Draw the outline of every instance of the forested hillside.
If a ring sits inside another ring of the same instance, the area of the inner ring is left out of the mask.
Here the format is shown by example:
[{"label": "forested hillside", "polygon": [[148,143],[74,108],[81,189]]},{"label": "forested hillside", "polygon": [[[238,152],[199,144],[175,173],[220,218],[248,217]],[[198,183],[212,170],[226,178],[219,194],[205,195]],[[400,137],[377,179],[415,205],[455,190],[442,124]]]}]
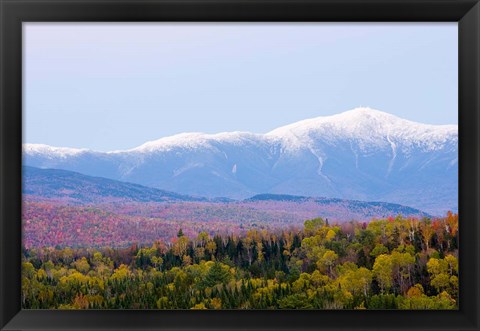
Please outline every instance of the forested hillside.
[{"label": "forested hillside", "polygon": [[458,215],[449,213],[445,218],[423,219],[396,217],[362,223],[352,222],[334,226],[320,218],[306,221],[302,230],[249,230],[245,236],[210,236],[204,232],[190,239],[180,228],[174,242],[159,241],[151,246],[142,247],[135,245],[125,249],[101,248],[35,248],[23,250],[22,308],[84,309],[107,308],[142,309],[411,309],[456,309],[458,305]]}]

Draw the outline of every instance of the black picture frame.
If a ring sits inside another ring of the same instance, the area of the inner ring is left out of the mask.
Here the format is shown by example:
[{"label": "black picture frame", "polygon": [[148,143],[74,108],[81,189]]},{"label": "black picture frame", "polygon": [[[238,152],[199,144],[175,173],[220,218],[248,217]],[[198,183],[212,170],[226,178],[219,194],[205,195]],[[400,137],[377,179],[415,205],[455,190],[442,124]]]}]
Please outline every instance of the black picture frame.
[{"label": "black picture frame", "polygon": [[[480,3],[469,0],[272,0],[0,0],[1,28],[0,147],[0,328],[5,331],[22,330],[104,330],[110,329],[135,330],[250,330],[350,329],[373,330],[393,329],[430,330],[480,330],[480,258],[479,204],[480,140]],[[453,21],[459,24],[459,211],[461,221],[459,230],[460,295],[459,310],[445,311],[308,311],[304,310],[270,311],[257,310],[241,311],[185,311],[101,310],[79,311],[22,310],[20,302],[21,223],[22,105],[22,22],[37,22],[100,21],[104,22],[141,21],[222,21],[309,22],[322,21],[391,22],[430,22]]]}]

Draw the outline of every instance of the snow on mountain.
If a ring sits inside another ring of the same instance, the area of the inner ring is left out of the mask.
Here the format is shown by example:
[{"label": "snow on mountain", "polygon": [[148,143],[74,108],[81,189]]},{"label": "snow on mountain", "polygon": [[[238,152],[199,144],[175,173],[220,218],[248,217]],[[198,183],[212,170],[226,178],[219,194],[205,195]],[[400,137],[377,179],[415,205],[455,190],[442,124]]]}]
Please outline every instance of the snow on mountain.
[{"label": "snow on mountain", "polygon": [[199,195],[210,197],[221,196],[240,199],[260,193],[266,193],[332,197],[370,201],[383,201],[403,204],[438,214],[450,209],[455,211],[458,205],[457,197],[458,189],[458,127],[454,125],[430,125],[413,122],[371,108],[357,108],[337,115],[308,119],[281,127],[265,134],[257,134],[246,132],[227,132],[215,134],[195,133],[184,133],[149,142],[129,150],[104,152],[24,144],[24,164],[37,167],[65,169],[91,175],[132,182],[184,194]]},{"label": "snow on mountain", "polygon": [[76,155],[89,151],[86,149],[81,149],[62,147],[53,147],[48,145],[42,144],[23,144],[23,150],[24,154],[31,155],[36,155],[56,157],[66,158],[67,157]]},{"label": "snow on mountain", "polygon": [[291,135],[295,136],[300,145],[294,147],[301,147],[312,138],[322,136],[324,140],[333,143],[339,140],[354,140],[361,142],[360,146],[369,149],[381,147],[390,144],[389,139],[401,142],[405,150],[414,147],[419,147],[425,150],[434,150],[442,148],[450,139],[456,139],[458,132],[458,125],[427,125],[406,120],[390,114],[369,108],[357,108],[336,115],[304,120],[271,131],[265,136],[279,138],[285,141],[291,141]]},{"label": "snow on mountain", "polygon": [[248,141],[262,140],[262,135],[245,132],[226,132],[215,134],[208,134],[197,132],[192,133],[183,133],[172,136],[166,137],[153,141],[148,142],[137,147],[126,151],[116,151],[110,153],[134,152],[149,153],[161,151],[167,151],[173,148],[183,148],[187,149],[206,148],[213,148],[212,143],[217,143],[221,142],[236,145],[242,144]]}]

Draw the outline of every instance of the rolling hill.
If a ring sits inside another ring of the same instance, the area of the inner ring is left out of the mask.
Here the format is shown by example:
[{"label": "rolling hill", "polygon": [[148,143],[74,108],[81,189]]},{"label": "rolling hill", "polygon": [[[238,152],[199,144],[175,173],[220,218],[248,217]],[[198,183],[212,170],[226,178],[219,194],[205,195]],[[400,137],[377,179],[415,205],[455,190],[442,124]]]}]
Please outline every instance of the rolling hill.
[{"label": "rolling hill", "polygon": [[85,204],[90,203],[125,202],[160,202],[183,201],[205,201],[208,199],[182,195],[166,191],[125,182],[118,181],[100,177],[93,177],[70,171],[55,169],[41,169],[33,167],[23,166],[23,183],[22,190],[24,195],[29,198],[38,200],[45,199],[56,200],[65,202]]},{"label": "rolling hill", "polygon": [[36,202],[42,201],[58,205],[89,205],[114,213],[126,213],[131,216],[159,217],[164,220],[178,221],[223,222],[249,222],[253,220],[263,223],[280,223],[284,224],[301,223],[306,219],[322,216],[339,222],[351,220],[366,220],[402,214],[404,216],[431,216],[421,210],[397,204],[381,202],[370,202],[332,198],[311,197],[286,195],[266,194],[257,195],[247,199],[235,201],[223,198],[208,199],[196,196],[187,196],[134,184],[98,177],[93,177],[70,171],[54,169],[42,169],[24,166],[24,176],[23,193],[26,200]]}]

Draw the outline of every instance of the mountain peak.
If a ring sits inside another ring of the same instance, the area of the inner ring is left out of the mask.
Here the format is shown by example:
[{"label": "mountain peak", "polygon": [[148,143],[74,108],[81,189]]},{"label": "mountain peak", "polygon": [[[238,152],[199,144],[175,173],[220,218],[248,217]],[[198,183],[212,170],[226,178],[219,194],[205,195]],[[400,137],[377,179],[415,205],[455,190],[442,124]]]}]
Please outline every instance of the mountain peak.
[{"label": "mountain peak", "polygon": [[386,112],[385,112],[375,109],[368,107],[356,107],[356,108],[340,113],[337,115],[332,115],[335,116],[345,115],[350,116],[362,116],[366,117],[383,118],[397,119],[402,120],[401,118]]},{"label": "mountain peak", "polygon": [[318,117],[304,120],[278,128],[266,134],[287,142],[290,146],[305,145],[305,141],[320,139],[327,142],[342,141],[360,141],[362,146],[374,147],[397,143],[407,146],[418,145],[423,146],[428,150],[440,148],[445,142],[458,136],[458,125],[434,125],[419,123],[404,119],[391,114],[367,107],[359,107],[339,114]]},{"label": "mountain peak", "polygon": [[351,126],[358,128],[359,126],[368,127],[368,130],[381,131],[382,128],[391,127],[396,130],[402,127],[414,125],[415,126],[428,126],[428,124],[419,123],[402,118],[395,115],[367,107],[359,107],[351,110],[327,117],[326,121],[329,121],[333,123],[338,122],[342,127]]},{"label": "mountain peak", "polygon": [[417,123],[406,120],[391,114],[367,107],[358,107],[353,109],[337,114],[312,118],[299,121],[273,130],[268,134],[273,134],[276,132],[281,132],[287,129],[301,128],[308,129],[313,129],[323,125],[332,125],[344,127],[350,126],[359,127],[359,121],[365,122],[374,121],[381,122],[381,124],[387,124],[395,122],[403,122],[415,124],[426,125],[426,124]]}]

